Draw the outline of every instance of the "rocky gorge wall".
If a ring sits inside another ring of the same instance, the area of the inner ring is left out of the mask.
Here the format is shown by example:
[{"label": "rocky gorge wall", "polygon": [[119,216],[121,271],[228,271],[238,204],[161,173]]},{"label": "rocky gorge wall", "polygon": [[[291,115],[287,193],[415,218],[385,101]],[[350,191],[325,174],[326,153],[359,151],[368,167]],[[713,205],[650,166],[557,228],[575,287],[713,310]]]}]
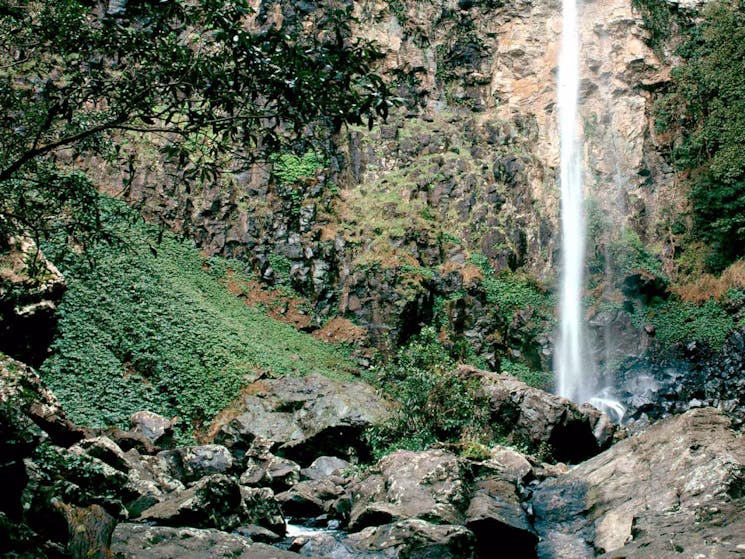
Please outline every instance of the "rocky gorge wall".
[{"label": "rocky gorge wall", "polygon": [[[478,323],[487,302],[472,256],[483,255],[495,271],[522,269],[549,291],[555,280],[559,246],[558,136],[556,131],[555,74],[561,23],[560,2],[548,0],[425,1],[355,1],[356,34],[376,40],[385,54],[380,67],[405,103],[374,129],[349,129],[337,138],[338,152],[313,176],[284,180],[269,163],[204,188],[192,188],[173,200],[168,175],[152,145],[134,140],[130,147],[133,169],[126,193],[132,203],[145,206],[145,213],[194,239],[206,252],[246,258],[268,283],[286,282],[310,298],[318,323],[338,313],[362,325],[379,348],[396,346],[433,319],[436,299],[458,300],[461,311],[446,310],[450,329],[462,335],[495,367],[500,349],[510,345],[504,325]],[[602,264],[609,245],[627,231],[637,236],[669,268],[675,249],[670,230],[686,204],[670,168],[656,149],[651,109],[655,94],[669,79],[669,68],[647,44],[642,15],[633,9],[630,0],[599,0],[582,3],[582,125],[586,141],[584,155],[591,258]],[[320,8],[316,5],[260,2],[256,7],[258,21],[264,25],[296,21]],[[648,340],[623,320],[606,315],[596,322],[598,331],[628,331],[618,351],[640,354]],[[119,190],[120,177],[106,176],[112,190]],[[549,333],[541,345],[550,353]],[[550,355],[542,355],[542,367],[550,363]]]}]

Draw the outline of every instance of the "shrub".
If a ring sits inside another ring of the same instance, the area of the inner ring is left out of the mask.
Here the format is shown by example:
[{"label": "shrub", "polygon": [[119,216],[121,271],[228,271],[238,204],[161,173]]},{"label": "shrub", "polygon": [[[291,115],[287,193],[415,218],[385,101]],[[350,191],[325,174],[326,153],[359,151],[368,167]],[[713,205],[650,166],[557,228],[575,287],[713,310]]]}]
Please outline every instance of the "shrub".
[{"label": "shrub", "polygon": [[400,406],[393,418],[368,430],[366,435],[377,457],[397,449],[422,450],[438,442],[459,442],[464,438],[473,442],[488,433],[489,406],[475,379],[465,378],[454,372],[456,364],[438,340],[434,328],[424,327],[422,332],[398,353],[383,369],[379,378],[382,389],[391,397],[399,402]]}]

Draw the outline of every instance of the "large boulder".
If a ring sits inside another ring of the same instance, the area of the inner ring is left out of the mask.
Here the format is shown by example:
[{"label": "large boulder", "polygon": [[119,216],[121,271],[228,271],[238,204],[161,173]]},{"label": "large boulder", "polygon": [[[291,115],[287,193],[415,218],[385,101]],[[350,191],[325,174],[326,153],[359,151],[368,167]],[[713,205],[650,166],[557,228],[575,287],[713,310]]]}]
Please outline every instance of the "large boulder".
[{"label": "large boulder", "polygon": [[122,559],[296,559],[301,557],[295,553],[283,550],[261,543],[255,543],[245,537],[212,529],[201,529],[186,527],[178,528],[126,523],[121,523],[114,530],[111,547],[113,553]]},{"label": "large boulder", "polygon": [[348,537],[347,541],[352,548],[359,551],[364,558],[364,553],[379,553],[381,557],[396,559],[470,559],[475,557],[475,539],[473,534],[464,527],[444,524],[436,524],[419,519],[409,519],[386,525],[370,527]]},{"label": "large boulder", "polygon": [[[523,480],[532,475],[532,467],[525,457],[514,451],[499,446],[488,460],[479,463],[466,461],[444,450],[432,450],[419,452],[398,451],[381,459],[367,475],[351,485],[349,491],[352,503],[349,522],[350,530],[355,531],[382,525],[397,526],[393,533],[400,535],[402,525],[409,529],[419,524],[400,524],[404,521],[418,519],[443,525],[457,525],[470,533],[468,541],[486,557],[495,546],[509,545],[515,558],[534,558],[537,537],[521,504],[520,489]],[[387,532],[381,528],[375,537]]]},{"label": "large boulder", "polygon": [[458,524],[463,518],[463,511],[468,505],[468,487],[466,481],[465,462],[445,450],[430,450],[421,452],[398,451],[381,459],[368,475],[350,487],[352,502],[349,524],[350,529],[354,531],[370,526],[379,525],[410,518],[421,518],[443,524]]},{"label": "large boulder", "polygon": [[440,525],[417,519],[411,519],[385,525],[365,528],[359,532],[347,535],[341,532],[319,531],[310,530],[302,532],[294,538],[290,548],[305,557],[317,558],[327,556],[336,559],[472,559],[476,557],[474,537],[472,533],[462,526]]},{"label": "large boulder", "polygon": [[236,456],[247,451],[255,437],[261,437],[272,442],[272,451],[278,455],[289,458],[305,466],[322,455],[333,455],[346,457],[367,456],[368,448],[361,435],[367,427],[387,417],[389,410],[388,404],[379,397],[373,388],[362,382],[341,382],[316,374],[301,377],[285,377],[281,379],[257,381],[246,390],[233,417],[213,426],[214,441],[230,448]]},{"label": "large boulder", "polygon": [[514,442],[526,445],[532,452],[564,462],[577,463],[595,455],[612,444],[616,427],[604,413],[587,404],[579,406],[566,399],[532,387],[507,374],[499,374],[482,371],[463,365],[457,372],[462,375],[475,376],[489,399],[494,429]]},{"label": "large boulder", "polygon": [[252,486],[254,485],[271,487],[274,491],[282,491],[287,489],[298,483],[300,478],[300,466],[293,461],[270,454],[262,458],[249,458],[246,468],[240,478],[240,484]]},{"label": "large boulder", "polygon": [[329,477],[321,480],[308,480],[300,482],[283,493],[279,493],[276,497],[286,515],[293,518],[308,518],[317,517],[324,514],[334,513],[337,500],[344,494],[344,479]]},{"label": "large boulder", "polygon": [[544,482],[536,488],[532,503],[535,514],[535,525],[541,537],[538,549],[540,559],[561,558],[585,559],[607,552],[607,557],[643,558],[712,557],[741,557],[745,546],[745,491],[745,447],[742,436],[730,429],[730,421],[722,412],[706,407],[662,421],[640,434],[620,442],[600,455],[572,469],[566,474]]},{"label": "large boulder", "polygon": [[169,526],[188,526],[200,528],[215,528],[223,530],[232,530],[243,524],[257,524],[279,533],[284,533],[285,526],[282,514],[271,490],[267,489],[253,489],[239,486],[236,480],[220,474],[216,474],[202,479],[189,488],[172,494],[160,502],[142,512],[138,520]]},{"label": "large boulder", "polygon": [[508,542],[511,550],[511,559],[534,559],[536,545],[538,539],[523,509],[514,484],[498,475],[492,475],[475,481],[472,491],[472,497],[466,513],[465,526],[475,534],[481,557],[488,557],[491,551]]}]

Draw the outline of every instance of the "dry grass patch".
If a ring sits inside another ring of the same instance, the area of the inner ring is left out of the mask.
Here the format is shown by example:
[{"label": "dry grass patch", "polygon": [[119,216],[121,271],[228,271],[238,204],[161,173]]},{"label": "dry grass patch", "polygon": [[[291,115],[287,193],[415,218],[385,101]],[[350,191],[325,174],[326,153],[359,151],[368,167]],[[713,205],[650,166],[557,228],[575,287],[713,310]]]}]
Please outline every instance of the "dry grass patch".
[{"label": "dry grass patch", "polygon": [[692,303],[699,304],[711,299],[720,300],[724,299],[729,290],[734,289],[740,289],[745,287],[745,261],[737,261],[731,265],[718,277],[712,274],[703,274],[694,280],[673,287],[670,289],[684,301]]}]

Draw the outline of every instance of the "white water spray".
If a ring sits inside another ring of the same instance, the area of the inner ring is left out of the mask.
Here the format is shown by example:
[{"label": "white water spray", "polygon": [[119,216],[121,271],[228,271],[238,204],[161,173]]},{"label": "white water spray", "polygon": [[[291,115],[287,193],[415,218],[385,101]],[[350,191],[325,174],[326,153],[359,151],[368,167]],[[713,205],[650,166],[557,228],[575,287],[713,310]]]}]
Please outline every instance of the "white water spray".
[{"label": "white water spray", "polygon": [[560,145],[561,222],[562,228],[562,260],[559,309],[560,327],[556,359],[556,366],[558,374],[558,394],[577,402],[586,401],[592,394],[591,380],[594,376],[586,356],[582,323],[582,298],[584,271],[585,241],[585,228],[581,148],[582,144],[578,122],[579,82],[579,40],[577,0],[562,0],[563,25],[558,74],[558,102]]}]

